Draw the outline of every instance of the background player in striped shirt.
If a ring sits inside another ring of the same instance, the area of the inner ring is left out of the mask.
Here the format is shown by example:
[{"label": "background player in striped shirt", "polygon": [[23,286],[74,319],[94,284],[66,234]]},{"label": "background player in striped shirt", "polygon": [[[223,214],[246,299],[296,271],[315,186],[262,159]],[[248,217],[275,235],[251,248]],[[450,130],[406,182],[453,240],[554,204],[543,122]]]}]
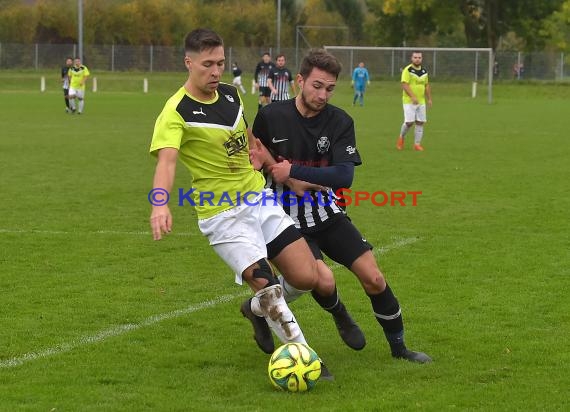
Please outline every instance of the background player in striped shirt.
[{"label": "background player in striped shirt", "polygon": [[[297,79],[301,91],[294,99],[270,104],[259,111],[254,121],[252,132],[259,141],[251,154],[257,165],[263,164],[269,173],[267,185],[277,192],[306,190],[303,196],[298,196],[294,201],[281,201],[285,210],[291,217],[309,244],[317,261],[319,272],[333,274],[324,262],[322,253],[351,270],[357,277],[370,301],[374,315],[381,327],[390,346],[393,357],[421,363],[431,362],[431,358],[424,353],[408,350],[404,342],[404,326],[399,303],[380,270],[369,244],[340,207],[331,198],[331,192],[320,187],[330,188],[334,191],[351,186],[355,167],[362,163],[357,149],[353,120],[345,111],[327,103],[333,94],[341,67],[337,59],[324,49],[314,49],[303,59]],[[301,294],[281,278],[283,289],[288,295],[286,299],[291,300]],[[336,308],[333,300],[326,309],[334,315]],[[274,159],[281,160],[278,164]]]},{"label": "background player in striped shirt", "polygon": [[73,64],[73,60],[68,57],[65,62],[65,66],[62,66],[61,71],[61,78],[64,97],[66,107],[65,112],[68,113],[71,111],[69,101],[69,89],[70,85],[69,72],[70,69]]},{"label": "background player in striped shirt", "polygon": [[403,150],[404,146],[404,139],[408,131],[415,123],[414,136],[414,150],[419,151],[425,150],[421,144],[423,136],[423,128],[427,118],[426,102],[429,107],[432,107],[431,88],[429,83],[428,72],[422,65],[422,52],[413,52],[411,56],[411,63],[403,69],[401,78],[404,119],[397,142],[397,150]]},{"label": "background player in striped shirt", "polygon": [[289,89],[291,87],[293,92],[293,96],[296,95],[296,88],[293,76],[289,70],[285,66],[286,60],[285,56],[282,54],[277,56],[275,66],[268,76],[268,85],[271,90],[271,102],[286,100],[290,98]]},{"label": "background player in striped shirt", "polygon": [[255,87],[259,93],[259,98],[258,109],[270,103],[271,90],[268,85],[268,78],[270,73],[274,66],[273,65],[270,54],[266,52],[263,54],[262,59],[256,66],[254,74]]}]

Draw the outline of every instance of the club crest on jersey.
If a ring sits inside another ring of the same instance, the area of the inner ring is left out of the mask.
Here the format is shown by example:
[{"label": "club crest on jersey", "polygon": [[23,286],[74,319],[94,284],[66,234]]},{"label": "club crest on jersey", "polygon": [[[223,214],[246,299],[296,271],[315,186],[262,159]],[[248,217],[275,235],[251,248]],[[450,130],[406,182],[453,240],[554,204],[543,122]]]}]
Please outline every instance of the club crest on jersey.
[{"label": "club crest on jersey", "polygon": [[349,146],[346,147],[346,149],[347,153],[351,155],[355,153],[356,152],[356,148],[349,145]]},{"label": "club crest on jersey", "polygon": [[327,152],[329,150],[330,146],[330,142],[328,137],[324,136],[321,136],[317,141],[317,149],[319,154],[323,154]]},{"label": "club crest on jersey", "polygon": [[235,100],[234,100],[233,96],[229,95],[225,95],[225,98],[229,101],[233,103],[234,103]]}]

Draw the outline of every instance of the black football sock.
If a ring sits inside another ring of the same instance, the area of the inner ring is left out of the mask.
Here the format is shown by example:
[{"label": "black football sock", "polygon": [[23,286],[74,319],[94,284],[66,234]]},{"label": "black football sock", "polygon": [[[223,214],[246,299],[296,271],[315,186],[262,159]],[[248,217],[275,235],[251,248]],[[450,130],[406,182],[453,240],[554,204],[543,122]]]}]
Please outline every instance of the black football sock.
[{"label": "black football sock", "polygon": [[396,355],[405,350],[404,337],[404,329],[400,306],[397,299],[387,284],[386,289],[379,294],[373,295],[368,295],[371,301],[373,309],[376,319],[381,326],[391,349],[392,354]]},{"label": "black football sock", "polygon": [[338,295],[336,287],[333,292],[330,296],[323,296],[318,293],[314,290],[311,293],[314,299],[322,308],[331,313],[334,314],[342,308],[342,304]]}]

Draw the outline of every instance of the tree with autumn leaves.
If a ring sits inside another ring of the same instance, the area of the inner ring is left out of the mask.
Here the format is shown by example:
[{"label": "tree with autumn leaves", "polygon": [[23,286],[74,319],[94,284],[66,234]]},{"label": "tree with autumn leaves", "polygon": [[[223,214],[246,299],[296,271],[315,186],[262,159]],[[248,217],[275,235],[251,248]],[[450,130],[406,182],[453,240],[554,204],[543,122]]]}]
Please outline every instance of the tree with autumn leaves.
[{"label": "tree with autumn leaves", "polygon": [[[385,46],[488,47],[495,49],[509,49],[570,51],[570,0],[551,0],[542,2],[534,0],[282,0],[281,47],[291,47],[296,43],[296,27],[314,27],[303,30],[303,40],[313,45],[331,44]],[[170,46],[179,45],[187,32],[194,27],[211,27],[220,33],[230,46],[267,47],[276,45],[276,0],[83,0],[84,28],[84,42],[88,44],[163,45]],[[77,43],[77,0],[0,0],[0,43]],[[317,27],[341,27],[347,30],[321,30]]]}]

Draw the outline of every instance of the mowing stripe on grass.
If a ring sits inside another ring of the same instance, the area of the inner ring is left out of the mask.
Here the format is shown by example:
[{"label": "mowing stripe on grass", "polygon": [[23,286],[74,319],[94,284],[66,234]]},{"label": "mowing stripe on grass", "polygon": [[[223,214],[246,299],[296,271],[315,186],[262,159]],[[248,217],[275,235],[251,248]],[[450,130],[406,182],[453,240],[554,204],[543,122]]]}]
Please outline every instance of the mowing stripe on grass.
[{"label": "mowing stripe on grass", "polygon": [[[23,355],[0,361],[0,369],[10,368],[20,366],[28,362],[68,352],[79,347],[100,342],[113,337],[119,336],[131,331],[156,324],[162,321],[176,318],[204,309],[216,306],[220,304],[228,302],[236,298],[245,296],[251,293],[249,290],[231,295],[223,295],[216,298],[193,305],[186,308],[151,316],[138,323],[118,325],[98,332],[96,334],[82,337],[67,343],[62,344],[35,352],[29,352]],[[421,240],[418,238],[405,238],[396,241],[389,245],[378,248],[373,252],[375,256],[387,253],[392,250],[403,247]],[[331,265],[332,269],[342,267],[339,264]],[[79,233],[77,232],[54,232],[63,234]],[[46,231],[43,232],[37,231],[39,233],[55,233]],[[6,233],[1,228],[0,232]],[[33,231],[29,231],[25,233],[33,233]],[[127,232],[116,232],[124,234]],[[139,232],[131,232],[137,234]]]},{"label": "mowing stripe on grass", "polygon": [[151,316],[138,323],[125,324],[116,326],[100,331],[93,335],[84,336],[66,343],[59,344],[53,347],[34,352],[29,352],[23,355],[0,361],[0,369],[16,367],[32,361],[68,352],[83,346],[100,342],[113,337],[119,336],[131,331],[156,324],[163,321],[180,317],[195,312],[222,304],[243,296],[251,294],[249,290],[231,295],[223,295],[216,298],[193,305],[186,308]]}]

